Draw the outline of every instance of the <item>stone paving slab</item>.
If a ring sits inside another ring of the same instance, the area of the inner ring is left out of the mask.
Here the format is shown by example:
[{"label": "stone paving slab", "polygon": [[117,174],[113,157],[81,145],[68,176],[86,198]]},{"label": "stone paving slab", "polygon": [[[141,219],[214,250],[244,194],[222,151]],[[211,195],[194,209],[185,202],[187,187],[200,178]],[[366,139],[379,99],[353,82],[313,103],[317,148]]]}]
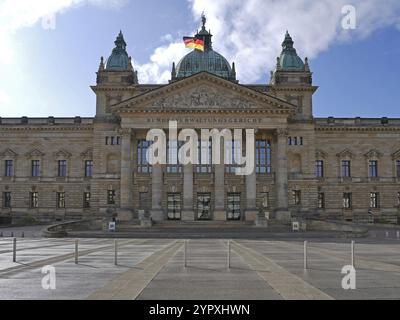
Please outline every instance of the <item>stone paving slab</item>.
[{"label": "stone paving slab", "polygon": [[[350,241],[318,239],[309,243],[309,270],[303,271],[303,241],[259,240],[231,240],[231,269],[227,265],[227,239],[192,239],[187,242],[187,268],[184,267],[184,257],[183,240],[149,239],[118,239],[119,246],[118,265],[114,266],[114,239],[79,239],[80,252],[79,265],[75,265],[73,256],[74,246],[74,239],[26,239],[18,241],[17,265],[11,262],[10,239],[2,238],[0,242],[0,299],[85,299],[89,298],[106,299],[203,299],[208,300],[219,299],[223,300],[242,299],[321,299],[330,297],[336,299],[400,299],[400,243],[396,241],[356,243],[357,290],[345,290],[341,288],[341,268],[350,262]],[[40,286],[43,275],[40,268],[45,264],[51,264],[56,268],[57,282],[57,290],[45,290]]]}]

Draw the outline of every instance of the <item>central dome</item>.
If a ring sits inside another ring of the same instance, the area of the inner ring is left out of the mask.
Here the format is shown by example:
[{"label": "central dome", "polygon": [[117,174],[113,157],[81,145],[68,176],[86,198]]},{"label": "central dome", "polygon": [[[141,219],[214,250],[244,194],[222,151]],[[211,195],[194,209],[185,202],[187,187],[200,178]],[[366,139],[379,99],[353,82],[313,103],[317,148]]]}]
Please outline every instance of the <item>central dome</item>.
[{"label": "central dome", "polygon": [[205,71],[227,79],[235,78],[232,75],[232,69],[229,63],[223,56],[211,49],[203,51],[195,50],[186,55],[178,64],[176,70],[176,78],[184,78],[200,72]]},{"label": "central dome", "polygon": [[229,63],[223,56],[212,49],[212,34],[205,29],[206,18],[203,14],[202,19],[203,25],[201,30],[196,34],[195,38],[198,39],[203,40],[204,44],[204,51],[195,49],[183,57],[177,65],[175,70],[175,65],[173,65],[172,78],[173,81],[188,77],[200,72],[207,72],[231,81],[236,81],[236,74],[234,62],[231,67]]}]

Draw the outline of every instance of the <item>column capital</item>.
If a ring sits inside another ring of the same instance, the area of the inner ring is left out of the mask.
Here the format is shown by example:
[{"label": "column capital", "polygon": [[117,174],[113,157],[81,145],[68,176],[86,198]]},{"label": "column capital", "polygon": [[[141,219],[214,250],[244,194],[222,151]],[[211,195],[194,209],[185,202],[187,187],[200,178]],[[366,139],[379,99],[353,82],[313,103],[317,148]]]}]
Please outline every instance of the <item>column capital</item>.
[{"label": "column capital", "polygon": [[277,128],[276,132],[275,133],[276,136],[280,138],[286,138],[288,135],[288,129],[286,128]]},{"label": "column capital", "polygon": [[131,135],[129,136],[134,136],[135,134],[132,128],[121,128],[119,129],[118,130],[118,134],[123,135],[121,136],[126,136]]}]

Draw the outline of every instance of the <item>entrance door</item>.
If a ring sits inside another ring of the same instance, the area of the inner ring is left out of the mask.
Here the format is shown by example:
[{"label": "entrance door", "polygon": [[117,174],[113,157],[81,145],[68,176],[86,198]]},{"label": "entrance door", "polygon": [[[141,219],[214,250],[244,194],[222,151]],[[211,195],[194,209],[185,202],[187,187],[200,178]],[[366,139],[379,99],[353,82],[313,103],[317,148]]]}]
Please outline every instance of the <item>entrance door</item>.
[{"label": "entrance door", "polygon": [[167,209],[168,219],[171,220],[180,220],[181,218],[181,194],[179,193],[168,193],[167,200]]},{"label": "entrance door", "polygon": [[241,212],[240,199],[241,198],[240,193],[228,193],[227,198],[228,209],[227,218],[229,220],[240,220],[241,216]]},{"label": "entrance door", "polygon": [[198,193],[197,198],[197,216],[198,220],[210,220],[211,218],[211,209],[210,211],[211,203],[211,194],[209,193]]}]

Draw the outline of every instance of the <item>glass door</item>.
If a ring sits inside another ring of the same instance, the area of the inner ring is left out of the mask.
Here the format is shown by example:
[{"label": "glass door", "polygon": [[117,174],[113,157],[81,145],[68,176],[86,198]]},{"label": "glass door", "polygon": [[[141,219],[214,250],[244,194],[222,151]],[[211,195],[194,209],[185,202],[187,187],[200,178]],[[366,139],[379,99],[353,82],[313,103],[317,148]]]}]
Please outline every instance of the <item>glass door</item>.
[{"label": "glass door", "polygon": [[228,208],[227,219],[230,220],[240,220],[241,216],[240,197],[240,193],[228,193],[227,198]]},{"label": "glass door", "polygon": [[211,194],[209,193],[198,193],[197,198],[197,215],[198,213],[197,219],[200,220],[210,220],[211,218]]},{"label": "glass door", "polygon": [[181,194],[179,193],[169,193],[167,199],[167,208],[168,212],[167,212],[169,221],[170,220],[180,220],[181,218]]}]

